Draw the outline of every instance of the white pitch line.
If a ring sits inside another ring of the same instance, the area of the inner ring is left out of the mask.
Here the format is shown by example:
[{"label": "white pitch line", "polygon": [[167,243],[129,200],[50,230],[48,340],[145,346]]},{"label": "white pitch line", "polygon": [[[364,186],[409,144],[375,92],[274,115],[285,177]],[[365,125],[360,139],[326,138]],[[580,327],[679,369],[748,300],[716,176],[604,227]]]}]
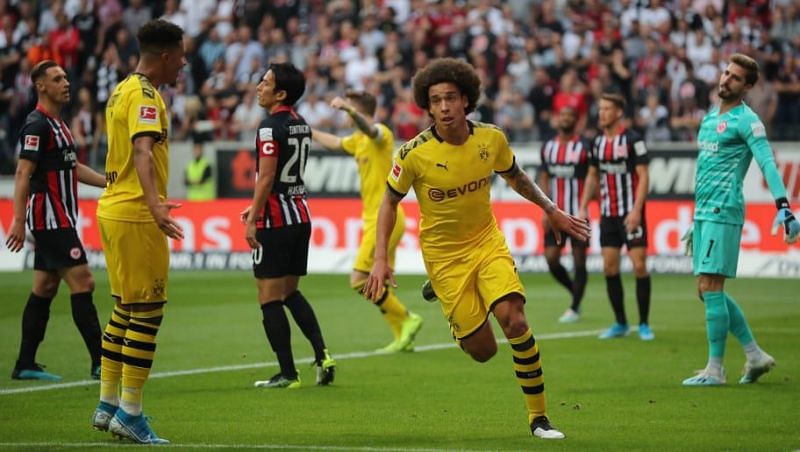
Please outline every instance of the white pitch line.
[{"label": "white pitch line", "polygon": [[[447,451],[470,452],[480,452],[476,450],[462,449],[407,448],[391,447],[349,446],[319,445],[266,444],[207,444],[175,443],[156,446],[160,448],[197,449],[247,449],[286,450],[350,451],[373,452],[442,452]],[[0,442],[0,448],[81,448],[101,447],[106,448],[140,448],[144,446],[138,444],[119,442],[76,442],[72,443],[60,442]]]},{"label": "white pitch line", "polygon": [[[277,362],[256,363],[191,369],[173,371],[157,372],[150,375],[149,379],[168,378],[182,376],[253,369],[278,366]],[[80,380],[72,382],[50,384],[17,388],[0,389],[0,396],[88,386],[99,384],[97,380]],[[566,339],[598,335],[603,330],[591,330],[589,331],[578,331],[535,335],[537,340],[547,340]],[[374,351],[356,352],[332,355],[336,360],[360,359],[378,356],[385,356],[385,353]],[[455,342],[422,345],[415,347],[415,352],[424,352],[458,347]],[[303,358],[295,361],[302,364],[312,362],[314,358]],[[498,339],[498,343],[507,343],[506,338]]]}]

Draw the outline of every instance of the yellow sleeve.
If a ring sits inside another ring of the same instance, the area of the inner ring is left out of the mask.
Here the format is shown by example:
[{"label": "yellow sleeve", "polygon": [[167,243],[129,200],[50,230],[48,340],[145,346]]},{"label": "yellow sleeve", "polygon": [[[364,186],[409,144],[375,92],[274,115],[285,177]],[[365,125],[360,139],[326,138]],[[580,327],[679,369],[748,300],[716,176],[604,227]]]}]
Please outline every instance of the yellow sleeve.
[{"label": "yellow sleeve", "polygon": [[415,169],[413,164],[413,160],[410,154],[401,159],[401,155],[394,156],[393,164],[387,179],[387,184],[392,190],[401,195],[406,195],[411,188],[413,183],[416,178]]},{"label": "yellow sleeve", "polygon": [[514,154],[510,147],[505,134],[498,129],[495,142],[497,156],[494,163],[494,171],[500,173],[506,172],[510,170],[514,163]]},{"label": "yellow sleeve", "polygon": [[354,155],[356,151],[357,141],[356,134],[354,133],[345,137],[341,138],[341,146],[344,151],[345,152],[351,155]]},{"label": "yellow sleeve", "polygon": [[155,95],[146,95],[147,92],[152,93],[154,92],[144,87],[131,90],[128,96],[127,113],[129,137],[132,142],[137,136],[146,135],[153,135],[157,137],[161,136],[162,129],[159,108]]},{"label": "yellow sleeve", "polygon": [[373,140],[377,146],[383,145],[386,142],[393,143],[394,140],[392,131],[385,125],[381,123],[377,123],[375,124],[379,131],[378,136]]}]

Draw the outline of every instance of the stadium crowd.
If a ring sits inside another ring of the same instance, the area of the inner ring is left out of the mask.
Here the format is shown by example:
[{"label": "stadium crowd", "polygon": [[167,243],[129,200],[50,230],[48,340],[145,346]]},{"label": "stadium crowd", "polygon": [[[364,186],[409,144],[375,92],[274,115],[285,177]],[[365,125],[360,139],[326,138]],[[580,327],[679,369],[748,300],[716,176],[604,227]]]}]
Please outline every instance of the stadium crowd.
[{"label": "stadium crowd", "polygon": [[800,0],[449,0],[272,0],[153,0],[0,0],[0,174],[13,172],[17,132],[34,103],[29,70],[42,59],[54,59],[68,71],[73,95],[72,110],[66,114],[80,148],[79,159],[101,167],[105,153],[104,109],[112,89],[137,65],[136,30],[150,18],[162,17],[186,29],[188,63],[176,86],[163,90],[172,112],[172,140],[252,140],[264,112],[257,104],[254,89],[268,63],[290,61],[305,71],[308,89],[297,109],[313,127],[336,133],[348,128],[346,115],[327,104],[347,89],[367,90],[379,96],[378,119],[392,127],[398,140],[408,140],[430,123],[427,114],[414,105],[409,84],[413,74],[435,56],[464,57],[477,68],[485,90],[473,119],[500,124],[515,143],[536,140],[551,136],[553,113],[568,105],[577,109],[586,135],[595,134],[599,93],[607,91],[620,92],[628,101],[628,116],[648,141],[693,140],[701,117],[716,99],[716,83],[729,55],[738,51],[753,56],[763,68],[762,79],[752,90],[747,101],[766,123],[772,140],[800,140],[800,17]]}]

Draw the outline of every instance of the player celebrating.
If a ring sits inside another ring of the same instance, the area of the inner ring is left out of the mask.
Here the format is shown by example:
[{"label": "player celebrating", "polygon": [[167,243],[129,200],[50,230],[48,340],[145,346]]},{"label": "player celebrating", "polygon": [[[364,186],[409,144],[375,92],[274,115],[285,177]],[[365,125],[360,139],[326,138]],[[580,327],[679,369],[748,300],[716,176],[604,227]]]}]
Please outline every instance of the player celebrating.
[{"label": "player celebrating", "polygon": [[183,236],[182,228],[170,215],[170,210],[180,206],[167,201],[169,143],[167,134],[170,122],[167,109],[157,87],[167,83],[174,83],[186,62],[182,28],[163,20],[153,20],[142,26],[137,33],[140,52],[140,59],[135,72],[117,85],[106,107],[109,149],[106,160],[107,189],[99,200],[97,214],[112,296],[117,301],[103,337],[100,402],[92,419],[93,427],[145,444],[161,444],[169,442],[157,436],[142,413],[142,390],[150,372],[156,347],[155,339],[163,318],[163,308],[167,300],[169,253],[167,237],[180,240]]},{"label": "player celebrating", "polygon": [[91,361],[90,374],[95,379],[100,377],[100,354],[101,332],[93,297],[94,283],[82,244],[77,234],[78,210],[77,181],[99,187],[105,187],[105,177],[77,161],[75,141],[70,130],[61,118],[61,111],[70,101],[70,83],[64,70],[52,60],[45,60],[37,64],[31,72],[31,79],[39,99],[36,109],[28,115],[20,133],[20,145],[19,160],[15,178],[14,205],[14,216],[6,244],[11,252],[18,252],[23,248],[26,224],[35,239],[33,286],[23,313],[22,324],[22,338],[18,358],[12,373],[12,379],[29,380],[61,380],[60,376],[45,371],[35,360],[37,349],[44,337],[49,317],[51,303],[57,292],[60,281],[64,280],[70,288],[73,319],[88,349]]},{"label": "player celebrating", "polygon": [[386,281],[396,286],[388,258],[389,239],[395,222],[398,203],[413,186],[420,206],[420,240],[427,273],[455,339],[474,360],[484,363],[497,353],[497,345],[487,315],[493,313],[511,346],[516,374],[524,395],[531,432],[535,437],[560,440],[564,435],[550,424],[547,416],[539,348],[526,321],[524,291],[503,235],[498,227],[490,206],[490,183],[493,171],[498,173],[522,196],[544,209],[558,239],[562,230],[584,241],[589,237],[589,227],[585,222],[558,209],[517,165],[504,133],[497,126],[469,121],[465,116],[474,109],[480,93],[480,81],[474,69],[462,60],[444,58],[433,61],[415,75],[413,85],[415,103],[432,117],[434,125],[400,148],[387,179],[388,187],[379,211],[375,262],[364,289],[366,296],[373,300],[381,299]]},{"label": "player celebrating", "polygon": [[[326,149],[346,152],[355,158],[359,169],[361,195],[363,202],[363,236],[350,278],[351,288],[361,293],[374,260],[377,217],[386,176],[391,169],[394,140],[393,135],[389,128],[379,123],[374,123],[371,119],[375,113],[376,101],[374,96],[365,92],[348,91],[345,99],[336,96],[331,102],[331,106],[344,111],[349,115],[357,129],[353,134],[343,138],[318,130],[312,129],[312,137]],[[399,301],[393,289],[387,286],[382,297],[375,303],[383,315],[394,335],[394,341],[380,350],[384,352],[413,351],[413,339],[422,326],[422,319],[419,315],[412,313]],[[389,265],[394,268],[395,252],[405,230],[405,218],[402,207],[398,205],[398,212],[389,241]]]},{"label": "player celebrating", "polygon": [[252,204],[242,214],[246,227],[246,239],[252,250],[254,271],[263,318],[262,324],[268,340],[278,359],[281,371],[268,380],[255,382],[255,387],[276,388],[299,388],[301,383],[294,362],[290,340],[290,328],[284,307],[288,307],[295,321],[314,349],[318,385],[328,385],[334,380],[335,362],[328,354],[317,318],[310,304],[298,289],[299,278],[307,273],[307,263],[311,230],[311,218],[307,203],[303,174],[311,142],[311,128],[292,108],[305,91],[305,77],[292,63],[271,64],[257,87],[259,105],[267,109],[269,114],[260,124],[256,140],[256,184]]},{"label": "player celebrating", "polygon": [[640,320],[638,332],[641,340],[654,340],[654,335],[649,326],[649,316],[651,289],[651,280],[646,265],[648,237],[645,210],[645,202],[649,184],[648,164],[649,160],[645,143],[639,135],[621,124],[625,107],[625,100],[621,95],[605,93],[601,97],[599,103],[599,124],[604,134],[596,137],[592,149],[585,190],[581,203],[581,217],[588,218],[587,205],[594,196],[599,179],[601,191],[600,208],[601,212],[600,237],[608,295],[617,322],[600,335],[601,339],[622,337],[630,333],[624,306],[624,295],[620,272],[620,247],[626,245],[636,279],[636,295]]},{"label": "player celebrating", "polygon": [[[590,145],[575,132],[578,117],[576,110],[571,107],[563,107],[558,114],[558,135],[546,142],[541,149],[541,164],[539,176],[539,186],[549,188],[549,195],[559,208],[570,214],[578,215],[588,167],[588,156]],[[571,305],[558,320],[562,323],[573,323],[579,320],[580,304],[582,300],[587,282],[586,259],[587,243],[576,240],[571,240],[572,253],[575,272],[574,280],[570,279],[568,272],[560,262],[561,251],[566,241],[557,242],[553,231],[545,218],[544,225],[545,233],[544,237],[545,255],[549,270],[555,279],[569,291],[572,297]]]},{"label": "player celebrating", "polygon": [[709,356],[707,365],[699,374],[683,381],[686,386],[704,386],[725,384],[726,379],[722,364],[729,330],[744,348],[746,361],[740,383],[753,383],[775,365],[775,360],[758,346],[740,307],[724,290],[725,279],[736,277],[739,248],[744,217],[743,181],[753,156],[761,169],[779,211],[775,219],[775,233],[778,227],[783,227],[786,243],[793,243],[800,234],[800,225],[790,210],[787,195],[766,136],[765,127],[755,112],[742,100],[758,80],[758,64],[751,58],[742,54],[734,54],[720,79],[718,92],[721,102],[703,118],[698,134],[699,157],[697,161],[694,221],[692,229],[686,234],[687,248],[693,256],[693,272],[697,277],[698,293],[705,306]]}]

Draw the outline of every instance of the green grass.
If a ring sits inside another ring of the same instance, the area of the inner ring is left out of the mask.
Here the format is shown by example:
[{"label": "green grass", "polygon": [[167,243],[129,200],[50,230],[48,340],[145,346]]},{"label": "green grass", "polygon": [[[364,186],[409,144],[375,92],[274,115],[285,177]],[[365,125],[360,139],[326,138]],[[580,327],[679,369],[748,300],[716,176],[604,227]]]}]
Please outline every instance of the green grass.
[{"label": "green grass", "polygon": [[[730,382],[724,388],[682,388],[680,381],[705,364],[706,350],[703,307],[696,299],[692,277],[654,275],[652,323],[657,339],[647,344],[632,336],[622,340],[598,341],[594,336],[540,340],[551,420],[569,436],[565,442],[548,443],[530,438],[520,391],[513,374],[508,346],[501,346],[498,355],[487,364],[477,364],[456,348],[386,356],[340,359],[336,382],[332,387],[314,387],[312,367],[299,364],[304,386],[296,391],[254,389],[251,382],[271,376],[276,368],[254,368],[151,379],[145,389],[145,408],[157,433],[183,448],[203,444],[246,446],[338,447],[342,450],[366,448],[505,450],[539,449],[580,450],[788,450],[800,448],[796,417],[800,395],[800,310],[797,280],[742,279],[728,282],[728,292],[739,301],[761,345],[778,359],[779,366],[756,385],[736,385],[744,359],[739,345],[730,338],[726,363]],[[169,289],[170,299],[160,337],[153,373],[224,366],[254,365],[275,360],[264,336],[252,278],[248,272],[172,272]],[[20,318],[33,275],[0,273],[0,448],[78,449],[117,444],[109,435],[91,430],[88,422],[99,392],[95,385],[10,394],[2,391],[48,385],[9,380],[19,341]],[[345,275],[314,275],[303,280],[302,289],[315,308],[333,355],[373,350],[388,343],[391,335],[376,310],[352,294]],[[610,325],[611,316],[601,275],[591,275],[581,323],[562,326],[555,321],[566,306],[566,293],[546,275],[523,275],[528,294],[527,314],[536,334],[597,330]],[[53,305],[48,332],[36,359],[69,382],[88,378],[89,358],[71,319],[67,288],[63,286]],[[449,331],[437,305],[422,302],[418,294],[422,276],[400,276],[399,297],[427,320],[416,344],[450,344]],[[111,312],[105,272],[97,270],[96,302],[103,325]],[[292,331],[296,358],[310,357],[311,348],[296,328]],[[625,275],[628,315],[637,319],[632,276]]]}]

